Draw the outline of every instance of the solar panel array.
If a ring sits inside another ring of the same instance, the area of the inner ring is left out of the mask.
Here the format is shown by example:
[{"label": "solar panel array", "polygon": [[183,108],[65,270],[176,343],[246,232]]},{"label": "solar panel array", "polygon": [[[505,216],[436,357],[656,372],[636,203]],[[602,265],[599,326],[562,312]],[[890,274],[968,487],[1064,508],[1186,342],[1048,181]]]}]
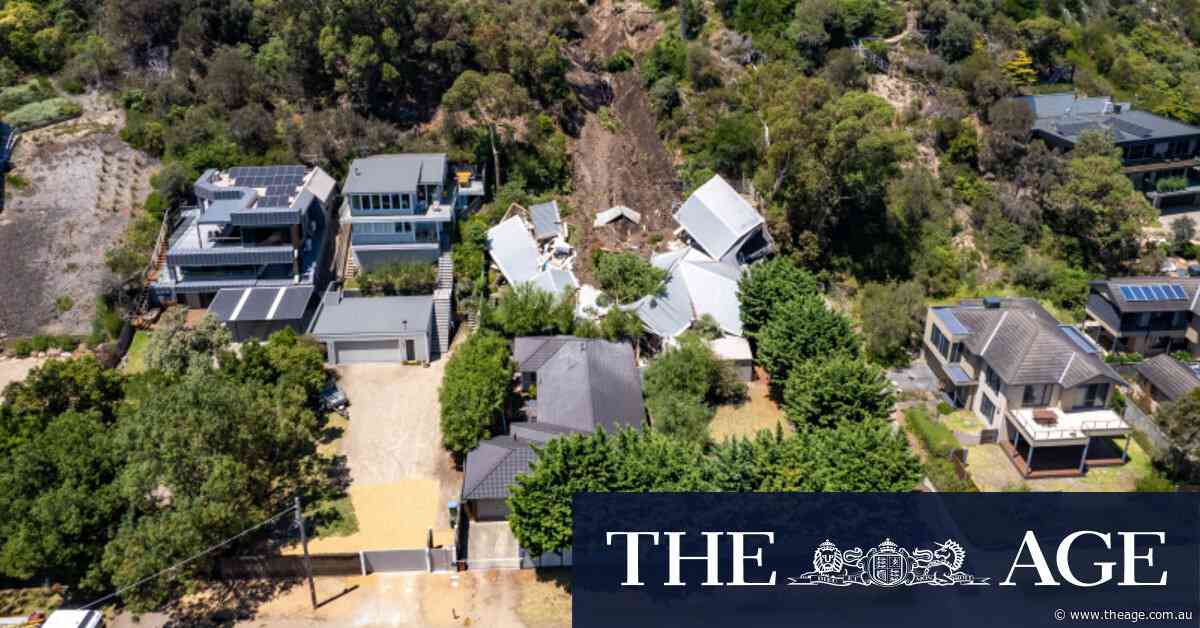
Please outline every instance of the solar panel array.
[{"label": "solar panel array", "polygon": [[1118,287],[1123,297],[1128,301],[1152,301],[1185,300],[1189,298],[1180,284],[1152,284],[1150,285],[1123,285]]},{"label": "solar panel array", "polygon": [[305,167],[300,165],[290,165],[286,166],[236,167],[230,169],[229,174],[235,185],[242,187],[263,188],[265,192],[263,198],[258,202],[257,207],[289,207],[291,196],[298,187],[302,185],[305,173]]},{"label": "solar panel array", "polygon": [[1088,122],[1068,123],[1064,123],[1056,125],[1057,129],[1062,135],[1069,136],[1076,135],[1089,130],[1102,130],[1105,128],[1098,123],[1093,121]]}]

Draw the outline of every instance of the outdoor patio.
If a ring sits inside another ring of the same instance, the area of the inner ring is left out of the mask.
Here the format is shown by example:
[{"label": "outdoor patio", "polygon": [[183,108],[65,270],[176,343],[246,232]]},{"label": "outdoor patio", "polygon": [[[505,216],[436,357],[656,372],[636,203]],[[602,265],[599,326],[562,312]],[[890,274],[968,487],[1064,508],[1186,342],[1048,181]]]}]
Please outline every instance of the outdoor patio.
[{"label": "outdoor patio", "polygon": [[[1129,461],[1122,465],[1090,467],[1085,475],[1071,477],[1023,478],[1010,459],[1009,454],[1001,445],[995,444],[968,446],[967,469],[979,489],[986,492],[995,492],[1027,489],[1033,491],[1058,492],[1130,492],[1135,490],[1137,480],[1152,474],[1151,459],[1134,440],[1129,444]],[[1038,456],[1048,452],[1038,449]]]}]

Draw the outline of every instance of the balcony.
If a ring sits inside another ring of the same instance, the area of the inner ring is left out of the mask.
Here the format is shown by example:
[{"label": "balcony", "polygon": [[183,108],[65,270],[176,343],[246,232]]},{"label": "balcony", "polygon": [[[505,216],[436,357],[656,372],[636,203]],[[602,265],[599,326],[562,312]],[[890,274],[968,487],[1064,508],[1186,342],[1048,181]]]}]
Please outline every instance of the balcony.
[{"label": "balcony", "polygon": [[166,256],[166,263],[173,266],[222,266],[284,264],[291,263],[297,255],[285,232],[279,231],[253,242],[246,241],[240,228],[226,223],[204,223],[200,212],[185,212],[181,224],[172,234]]},{"label": "balcony", "polygon": [[1097,408],[1066,412],[1057,407],[1011,409],[1008,413],[1023,438],[1037,446],[1048,445],[1085,445],[1090,437],[1122,436],[1129,433],[1130,426],[1114,412],[1106,408]]}]

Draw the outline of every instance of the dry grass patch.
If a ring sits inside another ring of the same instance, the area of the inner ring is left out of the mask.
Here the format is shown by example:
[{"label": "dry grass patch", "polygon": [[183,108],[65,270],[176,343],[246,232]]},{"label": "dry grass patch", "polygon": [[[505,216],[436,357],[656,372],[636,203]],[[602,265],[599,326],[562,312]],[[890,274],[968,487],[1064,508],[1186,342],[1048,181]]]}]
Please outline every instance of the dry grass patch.
[{"label": "dry grass patch", "polygon": [[782,425],[786,433],[790,433],[794,429],[780,407],[769,397],[768,386],[764,380],[748,382],[748,391],[747,400],[737,405],[726,405],[718,407],[710,426],[710,436],[716,442],[720,442],[728,438],[745,436],[750,438],[762,430],[774,431],[777,425]]},{"label": "dry grass patch", "polygon": [[519,601],[516,611],[517,615],[528,628],[547,628],[569,626],[571,622],[571,574],[569,569],[555,568],[525,572],[535,576],[521,583]]}]

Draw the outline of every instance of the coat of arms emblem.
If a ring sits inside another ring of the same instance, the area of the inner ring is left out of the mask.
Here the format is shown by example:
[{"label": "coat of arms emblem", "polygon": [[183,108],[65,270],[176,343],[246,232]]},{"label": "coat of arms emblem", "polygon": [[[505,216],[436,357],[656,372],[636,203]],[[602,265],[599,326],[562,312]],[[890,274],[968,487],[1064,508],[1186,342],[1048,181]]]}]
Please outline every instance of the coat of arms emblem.
[{"label": "coat of arms emblem", "polygon": [[814,552],[813,570],[789,579],[789,585],[870,586],[892,587],[925,584],[936,586],[969,585],[988,585],[987,578],[978,578],[961,570],[967,554],[960,544],[952,540],[936,543],[932,549],[916,549],[909,551],[886,538],[875,547],[865,552],[857,547],[842,552],[830,539],[821,543]]}]

